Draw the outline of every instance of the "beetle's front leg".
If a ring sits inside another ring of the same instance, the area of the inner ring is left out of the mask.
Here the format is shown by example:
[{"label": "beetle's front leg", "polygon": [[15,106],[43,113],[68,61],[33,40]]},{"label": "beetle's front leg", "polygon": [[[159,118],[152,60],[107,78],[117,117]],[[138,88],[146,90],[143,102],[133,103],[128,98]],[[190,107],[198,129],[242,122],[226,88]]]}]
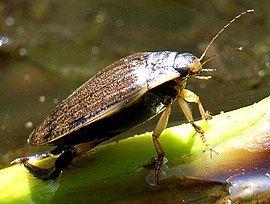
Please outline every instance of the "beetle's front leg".
[{"label": "beetle's front leg", "polygon": [[178,103],[182,110],[189,123],[193,126],[196,132],[199,133],[200,136],[203,142],[207,147],[210,151],[211,158],[212,156],[212,152],[218,153],[217,152],[213,150],[213,149],[208,143],[205,137],[203,129],[199,126],[195,124],[192,113],[189,103],[193,102],[198,104],[199,110],[201,114],[202,118],[206,120],[211,119],[211,116],[207,111],[205,112],[201,103],[198,96],[194,93],[186,89],[183,89],[181,93],[177,98]]},{"label": "beetle's front leg", "polygon": [[187,89],[183,89],[181,92],[180,97],[184,99],[187,102],[192,103],[196,103],[198,106],[199,111],[201,115],[201,117],[202,119],[207,120],[211,119],[212,117],[207,110],[206,112],[203,107],[201,102],[200,101],[199,96],[198,96],[194,93],[191,91]]},{"label": "beetle's front leg", "polygon": [[153,142],[157,153],[158,157],[155,168],[155,170],[154,175],[155,173],[156,184],[160,183],[159,182],[159,175],[161,167],[163,163],[164,156],[164,152],[162,147],[158,139],[164,129],[166,128],[171,111],[171,105],[168,105],[164,111],[163,111],[159,120],[156,126],[152,135]]}]

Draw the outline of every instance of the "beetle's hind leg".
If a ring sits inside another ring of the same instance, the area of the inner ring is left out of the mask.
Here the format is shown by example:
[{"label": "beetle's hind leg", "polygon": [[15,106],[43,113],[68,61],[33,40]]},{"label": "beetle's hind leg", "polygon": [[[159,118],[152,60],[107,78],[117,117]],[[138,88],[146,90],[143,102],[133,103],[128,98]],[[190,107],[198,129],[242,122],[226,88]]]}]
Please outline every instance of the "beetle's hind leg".
[{"label": "beetle's hind leg", "polygon": [[55,165],[49,168],[44,168],[36,166],[28,162],[31,157],[25,157],[17,159],[12,163],[20,163],[24,165],[27,170],[37,178],[41,179],[45,181],[52,179],[56,179],[61,173],[64,169],[68,168],[74,158],[76,157],[77,153],[75,148],[72,147],[68,149],[65,149],[55,161]]},{"label": "beetle's hind leg", "polygon": [[154,175],[155,173],[156,184],[160,183],[159,182],[159,175],[161,167],[163,163],[164,156],[164,152],[162,147],[158,139],[164,129],[166,128],[171,111],[171,105],[168,105],[164,111],[163,111],[153,132],[152,137],[153,142],[158,156],[156,163],[155,170]]},{"label": "beetle's hind leg", "polygon": [[[97,145],[103,141],[101,140],[98,140],[86,143],[82,143],[74,146],[59,146],[47,153],[39,154],[33,156],[18,158],[11,162],[11,164],[23,164],[27,170],[31,173],[37,178],[44,180],[44,181],[52,179],[56,179],[61,173],[65,168],[66,170],[76,156],[77,157],[83,154]],[[55,157],[58,156],[53,166],[49,168],[44,168],[36,166],[32,164],[31,165],[31,160],[37,160],[48,157]]]},{"label": "beetle's hind leg", "polygon": [[197,95],[191,91],[186,89],[183,89],[180,94],[177,98],[178,103],[182,110],[189,123],[193,126],[196,132],[199,133],[200,136],[203,142],[210,151],[210,155],[212,158],[212,152],[218,153],[214,150],[213,149],[207,141],[203,130],[201,127],[195,124],[192,113],[189,103],[197,103],[202,119],[207,120],[211,119],[212,118],[208,111],[205,111]]}]

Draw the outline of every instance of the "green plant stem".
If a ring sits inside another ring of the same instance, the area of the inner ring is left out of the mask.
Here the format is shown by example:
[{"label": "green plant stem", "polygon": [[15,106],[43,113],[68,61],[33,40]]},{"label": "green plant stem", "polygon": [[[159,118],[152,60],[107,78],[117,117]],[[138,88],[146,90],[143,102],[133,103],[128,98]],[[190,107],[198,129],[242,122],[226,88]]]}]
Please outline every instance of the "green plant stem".
[{"label": "green plant stem", "polygon": [[[96,147],[83,156],[76,159],[70,169],[64,171],[57,180],[45,182],[34,177],[21,165],[16,165],[0,170],[0,203],[37,203],[58,202],[62,203],[73,202],[98,202],[136,201],[140,203],[161,198],[157,195],[170,195],[170,185],[183,186],[191,183],[200,184],[210,180],[216,180],[212,183],[215,187],[218,181],[224,188],[225,179],[237,173],[240,167],[249,168],[248,163],[259,161],[260,156],[268,152],[268,145],[264,141],[269,141],[270,110],[270,96],[257,103],[247,107],[214,116],[212,120],[207,122],[203,121],[195,122],[203,128],[208,142],[218,153],[211,159],[205,146],[190,124],[184,124],[166,129],[162,134],[160,141],[166,153],[167,163],[163,170],[166,174],[163,178],[164,183],[158,187],[152,186],[146,182],[146,178],[152,180],[151,168],[145,168],[156,154],[151,139],[151,132]],[[37,163],[48,165],[52,163],[55,159],[47,158]],[[194,177],[199,178],[206,178],[207,180],[192,179]],[[189,180],[182,176],[193,176]],[[186,189],[182,191],[189,195]]]}]

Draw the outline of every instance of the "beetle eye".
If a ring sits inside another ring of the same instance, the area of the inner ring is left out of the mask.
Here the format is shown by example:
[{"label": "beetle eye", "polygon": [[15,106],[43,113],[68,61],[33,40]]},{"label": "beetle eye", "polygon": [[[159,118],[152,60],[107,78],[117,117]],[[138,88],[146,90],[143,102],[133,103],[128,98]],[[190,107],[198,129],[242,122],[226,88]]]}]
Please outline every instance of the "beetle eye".
[{"label": "beetle eye", "polygon": [[187,66],[183,66],[181,67],[175,67],[175,68],[179,73],[181,77],[187,77],[190,73],[189,67]]},{"label": "beetle eye", "polygon": [[182,79],[183,78],[187,78],[190,74],[190,70],[188,68],[186,71],[181,74]]}]

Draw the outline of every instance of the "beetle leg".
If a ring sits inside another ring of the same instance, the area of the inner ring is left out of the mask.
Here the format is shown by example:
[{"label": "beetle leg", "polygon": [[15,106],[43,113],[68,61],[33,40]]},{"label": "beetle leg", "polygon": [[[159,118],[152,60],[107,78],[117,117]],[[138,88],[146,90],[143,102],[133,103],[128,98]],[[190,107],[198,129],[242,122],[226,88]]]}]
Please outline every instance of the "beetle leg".
[{"label": "beetle leg", "polygon": [[28,162],[29,158],[20,158],[20,163],[24,165],[26,169],[30,172],[36,177],[45,181],[48,180],[52,179],[56,179],[64,169],[66,169],[70,164],[76,155],[76,149],[74,148],[69,148],[71,149],[67,149],[62,153],[60,155],[56,160],[54,166],[49,168],[43,168],[35,166]]},{"label": "beetle leg", "polygon": [[153,142],[157,153],[158,157],[155,169],[155,174],[156,182],[158,185],[159,181],[159,174],[163,161],[164,156],[164,152],[162,147],[158,139],[164,129],[166,128],[171,111],[171,105],[168,105],[164,111],[162,113],[160,119],[159,119],[157,124],[152,135]]},{"label": "beetle leg", "polygon": [[[70,165],[74,158],[83,154],[97,145],[103,141],[101,140],[98,140],[86,143],[82,143],[78,145],[72,146],[59,146],[54,149],[48,153],[39,154],[34,156],[18,158],[11,162],[11,164],[15,164],[19,163],[24,165],[26,169],[36,177],[45,181],[48,180],[52,179],[56,179],[61,173],[64,169],[67,169],[69,165]],[[49,168],[44,168],[36,166],[28,162],[33,158],[36,160],[43,158],[50,157],[56,157],[54,156],[58,156],[55,162],[54,166],[53,166]]]},{"label": "beetle leg", "polygon": [[205,111],[202,105],[202,104],[199,99],[199,96],[198,96],[194,93],[191,91],[187,89],[183,89],[181,92],[180,97],[184,99],[187,102],[192,103],[196,103],[198,105],[198,109],[199,109],[202,119],[207,120],[211,119],[212,118],[210,114],[209,115],[209,111]]},{"label": "beetle leg", "polygon": [[189,102],[193,102],[198,103],[199,108],[203,118],[203,115],[205,118],[203,119],[210,119],[206,117],[208,117],[211,115],[207,114],[207,112],[205,113],[199,100],[199,98],[197,95],[190,91],[186,89],[183,89],[180,95],[180,96],[177,97],[177,100],[184,114],[188,121],[193,127],[197,133],[199,133],[200,136],[203,142],[210,151],[210,156],[212,159],[212,152],[214,152],[217,154],[218,154],[208,143],[205,137],[203,129],[199,126],[195,124]]}]

